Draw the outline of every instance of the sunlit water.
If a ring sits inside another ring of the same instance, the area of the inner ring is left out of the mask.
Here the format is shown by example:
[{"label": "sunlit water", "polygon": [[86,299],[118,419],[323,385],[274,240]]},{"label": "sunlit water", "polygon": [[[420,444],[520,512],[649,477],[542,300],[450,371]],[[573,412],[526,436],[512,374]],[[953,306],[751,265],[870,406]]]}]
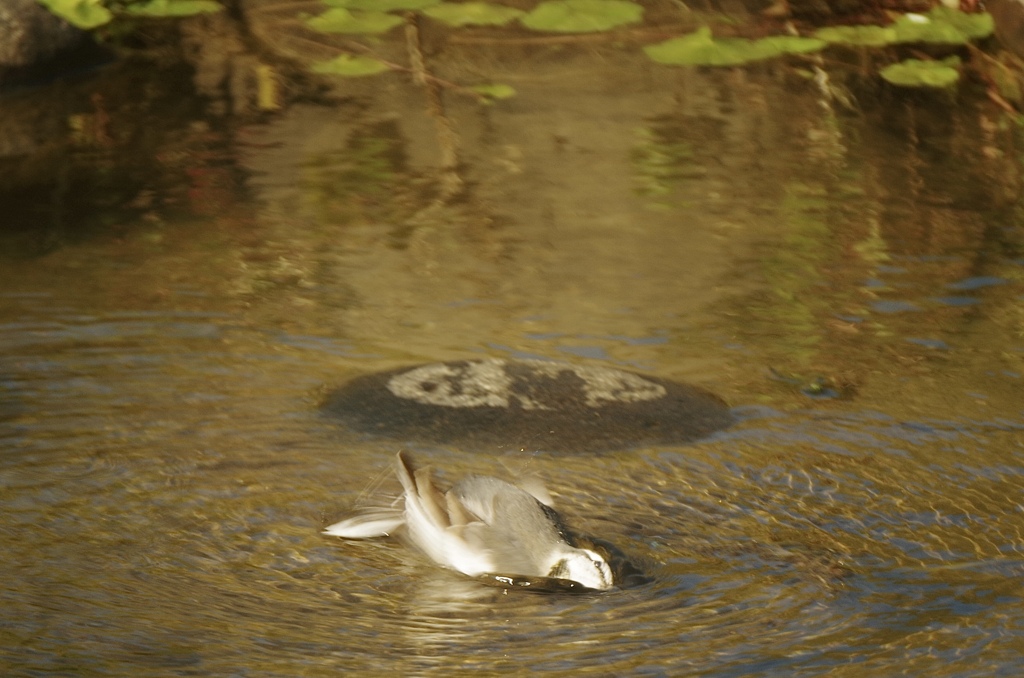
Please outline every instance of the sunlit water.
[{"label": "sunlit water", "polygon": [[[1016,215],[1013,134],[993,131],[999,114],[974,103],[895,102],[888,113],[859,116],[827,109],[814,90],[777,71],[686,76],[637,64],[542,61],[518,81],[519,98],[482,112],[465,102],[452,105],[474,187],[465,203],[427,212],[431,158],[428,121],[398,80],[364,112],[305,104],[228,134],[193,125],[180,145],[205,148],[187,163],[188,201],[32,257],[4,257],[0,298],[0,493],[5,574],[0,583],[0,660],[7,675],[330,675],[358,671],[403,675],[543,671],[588,675],[1019,676],[1024,638],[1024,241]],[[356,375],[407,364],[484,355],[551,358],[633,369],[697,384],[726,396],[740,421],[734,427],[694,445],[577,456],[452,450],[405,443],[450,480],[469,472],[541,475],[574,528],[615,543],[651,576],[647,584],[595,595],[542,595],[488,586],[439,569],[391,540],[348,543],[318,534],[325,524],[398,492],[391,465],[397,446],[347,433],[318,410],[324,392]]]}]

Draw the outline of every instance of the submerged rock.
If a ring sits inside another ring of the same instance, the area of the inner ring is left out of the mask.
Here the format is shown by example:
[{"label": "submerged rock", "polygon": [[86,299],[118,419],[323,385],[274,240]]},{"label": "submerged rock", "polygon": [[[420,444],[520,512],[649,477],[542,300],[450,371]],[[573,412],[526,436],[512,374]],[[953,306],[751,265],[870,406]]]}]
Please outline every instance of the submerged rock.
[{"label": "submerged rock", "polygon": [[596,452],[630,448],[648,444],[672,444],[692,441],[729,426],[734,419],[727,405],[715,395],[692,386],[615,369],[532,360],[483,359],[429,364],[359,377],[328,395],[323,409],[355,432],[402,441],[442,444],[480,451],[520,449],[556,452]]}]

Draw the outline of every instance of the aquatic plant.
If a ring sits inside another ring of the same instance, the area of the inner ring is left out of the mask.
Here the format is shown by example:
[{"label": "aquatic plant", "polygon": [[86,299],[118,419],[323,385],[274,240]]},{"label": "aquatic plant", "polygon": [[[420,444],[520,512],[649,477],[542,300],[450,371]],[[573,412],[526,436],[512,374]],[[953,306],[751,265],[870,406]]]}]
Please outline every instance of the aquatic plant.
[{"label": "aquatic plant", "polygon": [[[882,48],[901,44],[964,45],[993,34],[993,17],[984,13],[966,13],[940,5],[925,13],[898,14],[889,25],[828,26],[806,35],[778,35],[755,39],[716,36],[711,26],[704,25],[691,32],[642,48],[650,60],[664,65],[731,67],[791,54],[812,54],[835,44],[862,48]],[[321,33],[378,36],[422,16],[455,28],[471,26],[506,26],[515,22],[531,31],[568,34],[603,33],[642,22],[645,8],[633,0],[542,0],[530,12],[489,1],[447,2],[440,0],[323,0],[326,9],[317,15],[301,17],[306,26]],[[80,28],[97,28],[119,17],[179,17],[222,10],[222,5],[213,0],[37,0],[43,5]],[[878,72],[885,81],[898,86],[948,87],[960,78],[959,63],[921,58],[894,63]],[[308,65],[312,72],[343,77],[366,77],[393,70],[424,71],[422,65],[410,68],[378,58],[371,46],[362,51],[350,52]],[[499,83],[467,86],[436,80],[432,82],[477,96],[483,103],[515,95],[513,88]]]},{"label": "aquatic plant", "polygon": [[355,10],[386,13],[392,11],[417,10],[439,4],[442,0],[323,0],[324,3],[330,6]]},{"label": "aquatic plant", "polygon": [[925,87],[944,88],[956,83],[960,74],[958,68],[960,61],[959,57],[953,56],[940,61],[930,60],[908,59],[898,63],[890,65],[881,70],[880,74],[883,79],[895,85],[910,87]]},{"label": "aquatic plant", "polygon": [[132,16],[157,17],[177,17],[222,11],[223,6],[212,0],[129,0],[116,6],[103,0],[37,0],[40,4],[78,28],[85,29],[93,29],[110,23],[117,14]]},{"label": "aquatic plant", "polygon": [[336,7],[307,20],[307,25],[316,30],[327,33],[362,34],[377,34],[386,32],[398,25],[404,23],[402,17],[378,11],[353,11],[340,7]]},{"label": "aquatic plant", "polygon": [[750,40],[738,38],[713,38],[710,27],[704,26],[693,33],[644,48],[645,53],[654,61],[665,64],[680,65],[732,66],[775,57],[784,54],[815,52],[821,50],[826,44],[823,40],[796,36],[774,36],[757,40]]},{"label": "aquatic plant", "polygon": [[110,22],[113,18],[113,14],[106,8],[101,0],[37,0],[53,13],[79,28],[86,29],[92,29]]},{"label": "aquatic plant", "polygon": [[879,47],[904,43],[923,43],[960,45],[990,36],[995,29],[991,15],[983,13],[969,14],[940,6],[925,14],[909,13],[900,16],[889,26],[836,26],[819,29],[813,34],[815,38],[831,43],[871,47]]},{"label": "aquatic plant", "polygon": [[449,25],[458,27],[465,26],[500,26],[505,25],[523,16],[525,12],[516,8],[484,2],[445,3],[431,5],[423,10],[423,14],[431,18]]},{"label": "aquatic plant", "polygon": [[[754,39],[715,36],[711,26],[702,26],[693,32],[643,47],[645,54],[653,61],[665,65],[731,67],[791,54],[812,54],[833,45],[875,48],[911,43],[943,45],[961,45],[992,35],[993,19],[987,14],[970,14],[939,6],[924,14],[902,14],[887,26],[834,26],[819,29],[808,36],[782,35]],[[504,26],[516,21],[529,30],[552,33],[601,33],[637,23],[643,19],[643,7],[628,0],[544,0],[528,12],[494,3],[480,2],[455,3],[436,0],[324,0],[332,8],[306,22],[310,27],[325,32],[374,35],[391,30],[413,15],[421,15],[454,27],[475,26]],[[895,64],[879,73],[886,81],[899,86],[945,87],[957,81],[960,70],[946,62],[936,61],[932,66],[923,58]],[[382,61],[373,65],[372,53],[353,58],[313,64],[312,71],[348,77],[359,77],[402,67]],[[510,97],[514,90],[504,85],[496,91],[449,85],[485,96],[490,99]],[[388,12],[403,12],[406,19]]]},{"label": "aquatic plant", "polygon": [[644,11],[640,5],[624,0],[551,0],[539,4],[520,20],[523,25],[533,30],[574,33],[599,32],[625,25],[640,22]]},{"label": "aquatic plant", "polygon": [[189,16],[197,14],[219,12],[224,8],[218,3],[211,0],[145,0],[140,2],[133,2],[124,6],[124,12],[130,15],[156,17],[174,17]]}]

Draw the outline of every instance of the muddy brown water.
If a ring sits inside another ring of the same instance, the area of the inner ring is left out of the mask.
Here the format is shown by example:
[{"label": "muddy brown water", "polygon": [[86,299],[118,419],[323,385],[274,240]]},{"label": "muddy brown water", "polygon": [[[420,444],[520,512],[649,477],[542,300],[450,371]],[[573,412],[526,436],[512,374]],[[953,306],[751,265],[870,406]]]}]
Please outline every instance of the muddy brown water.
[{"label": "muddy brown water", "polygon": [[[453,98],[448,111],[459,133],[468,193],[452,205],[430,209],[440,152],[420,93],[397,75],[354,86],[338,103],[297,103],[262,120],[225,123],[182,89],[151,105],[161,87],[185,86],[167,78],[133,93],[150,135],[132,135],[110,92],[97,101],[109,72],[56,86],[83,133],[64,141],[41,113],[4,160],[4,199],[20,221],[7,223],[0,272],[0,497],[4,508],[0,662],[6,675],[329,675],[357,671],[408,675],[545,671],[576,675],[1019,676],[1024,636],[1024,235],[1020,222],[1020,133],[969,87],[953,98],[864,92],[860,112],[843,111],[784,63],[724,71],[672,70],[602,46],[452,62],[451,71],[482,69],[515,85],[519,96],[491,107]],[[318,534],[323,525],[398,490],[390,468],[397,444],[351,434],[319,411],[324,394],[359,375],[421,363],[489,356],[550,359],[626,369],[697,385],[727,399],[738,423],[697,443],[555,457],[404,442],[450,480],[469,472],[541,475],[573,527],[617,545],[651,576],[647,584],[593,595],[540,595],[488,586],[445,572],[390,540],[346,544]],[[0,100],[8,112],[26,110],[45,89]],[[51,181],[37,163],[56,156],[67,172]]]}]

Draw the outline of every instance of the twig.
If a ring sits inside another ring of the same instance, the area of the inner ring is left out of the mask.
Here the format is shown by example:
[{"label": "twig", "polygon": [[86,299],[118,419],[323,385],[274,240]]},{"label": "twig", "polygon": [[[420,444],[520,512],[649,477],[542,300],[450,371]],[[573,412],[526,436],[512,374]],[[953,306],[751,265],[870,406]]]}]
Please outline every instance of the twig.
[{"label": "twig", "polygon": [[444,111],[440,85],[437,79],[429,76],[421,49],[417,15],[409,12],[406,16],[405,37],[414,82],[422,87],[425,95],[428,114],[434,119],[441,156],[441,188],[437,203],[443,204],[450,201],[461,193],[464,187],[464,182],[458,173],[458,136]]}]

